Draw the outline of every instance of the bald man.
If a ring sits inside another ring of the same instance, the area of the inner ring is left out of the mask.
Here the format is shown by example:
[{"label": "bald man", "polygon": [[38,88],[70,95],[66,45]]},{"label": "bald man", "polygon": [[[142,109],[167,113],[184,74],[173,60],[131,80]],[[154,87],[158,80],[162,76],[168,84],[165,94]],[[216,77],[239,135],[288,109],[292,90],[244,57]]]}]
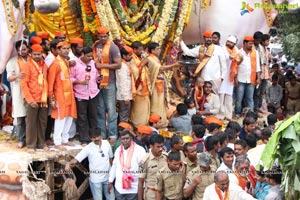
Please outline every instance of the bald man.
[{"label": "bald man", "polygon": [[214,183],[205,188],[203,199],[204,200],[213,200],[220,199],[239,200],[256,200],[251,195],[244,191],[238,186],[234,184],[230,184],[228,174],[224,171],[218,171],[214,176]]}]

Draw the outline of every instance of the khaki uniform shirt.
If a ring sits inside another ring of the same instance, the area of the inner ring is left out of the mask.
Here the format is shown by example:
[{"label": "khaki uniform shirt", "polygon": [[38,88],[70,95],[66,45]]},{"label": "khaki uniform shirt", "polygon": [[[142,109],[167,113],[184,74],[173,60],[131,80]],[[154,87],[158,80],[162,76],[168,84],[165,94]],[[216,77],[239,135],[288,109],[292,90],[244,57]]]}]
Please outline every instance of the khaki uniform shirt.
[{"label": "khaki uniform shirt", "polygon": [[214,173],[211,171],[210,170],[206,172],[201,172],[200,167],[196,167],[188,173],[184,187],[184,189],[188,188],[192,183],[195,177],[200,175],[202,180],[201,183],[196,186],[192,196],[192,200],[201,200],[203,199],[203,195],[206,187],[213,183],[214,183]]},{"label": "khaki uniform shirt", "polygon": [[164,197],[168,199],[181,200],[183,196],[183,181],[181,172],[171,171],[168,166],[166,166],[162,168],[157,172],[157,176],[156,190],[159,191],[163,191],[164,193]]},{"label": "khaki uniform shirt", "polygon": [[215,156],[217,157],[212,156],[212,163],[210,165],[212,171],[216,171],[220,166],[220,161],[218,157],[218,155]]},{"label": "khaki uniform shirt", "polygon": [[140,170],[139,178],[143,178],[145,187],[144,194],[144,199],[147,200],[155,199],[155,193],[156,193],[155,189],[156,181],[157,183],[156,176],[158,170],[167,165],[167,155],[166,153],[162,153],[161,157],[156,157],[150,152],[143,157],[139,164]]},{"label": "khaki uniform shirt", "polygon": [[197,160],[194,162],[192,162],[186,157],[187,168],[186,173],[187,174],[192,170],[200,165],[198,165],[199,163],[198,162],[199,158],[198,160],[198,154],[197,156]]}]

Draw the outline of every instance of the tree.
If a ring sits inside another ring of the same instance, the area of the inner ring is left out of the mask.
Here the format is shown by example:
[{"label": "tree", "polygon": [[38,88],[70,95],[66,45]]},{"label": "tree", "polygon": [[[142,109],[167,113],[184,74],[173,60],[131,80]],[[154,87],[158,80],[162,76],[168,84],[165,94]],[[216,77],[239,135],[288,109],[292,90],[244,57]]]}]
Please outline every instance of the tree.
[{"label": "tree", "polygon": [[289,12],[285,10],[281,10],[280,12],[279,10],[279,14],[274,23],[277,28],[283,39],[283,44],[284,52],[292,58],[299,60],[300,58],[300,22],[299,24],[300,18],[300,13],[289,13]]}]

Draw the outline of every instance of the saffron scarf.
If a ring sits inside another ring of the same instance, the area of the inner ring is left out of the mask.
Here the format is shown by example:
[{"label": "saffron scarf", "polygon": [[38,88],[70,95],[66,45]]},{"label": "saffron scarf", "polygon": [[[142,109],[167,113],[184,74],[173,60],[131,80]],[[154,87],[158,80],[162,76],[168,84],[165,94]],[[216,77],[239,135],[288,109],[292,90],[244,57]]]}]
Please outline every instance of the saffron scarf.
[{"label": "saffron scarf", "polygon": [[202,86],[200,91],[199,92],[199,87],[197,84],[195,87],[195,95],[196,103],[199,103],[201,99],[202,99],[204,94]]},{"label": "saffron scarf", "polygon": [[131,80],[132,97],[134,98],[136,95],[136,90],[134,78],[133,73],[131,67],[126,61],[122,59],[122,61],[127,67],[130,74]]},{"label": "saffron scarf", "polygon": [[229,190],[228,188],[225,192],[225,194],[224,199],[221,193],[221,191],[217,185],[215,183],[215,190],[220,200],[229,200]]},{"label": "saffron scarf", "polygon": [[253,83],[253,86],[256,82],[256,66],[257,68],[256,63],[256,50],[254,48],[250,51],[250,56],[251,68],[251,72],[250,81],[252,85]]},{"label": "saffron scarf", "polygon": [[132,55],[133,61],[134,59],[135,65],[138,67],[136,68],[140,68],[141,59],[134,53]]},{"label": "saffron scarf", "polygon": [[[100,43],[97,40],[93,48],[93,56],[95,61],[99,61],[102,64],[110,64],[110,51],[111,41],[108,40],[105,44],[104,43],[103,49],[95,47]],[[100,83],[100,87],[102,88],[106,88],[108,87],[109,79],[109,69],[105,68],[102,68],[98,70],[99,72],[99,74],[103,75],[103,77]]]},{"label": "saffron scarf", "polygon": [[24,60],[24,58],[23,60],[21,56],[18,56],[18,63],[19,69],[23,69],[21,68],[25,65],[24,64],[31,60],[31,58],[28,54],[27,61]]},{"label": "saffron scarf", "polygon": [[59,62],[60,67],[62,72],[63,77],[61,78],[63,83],[64,98],[65,102],[64,102],[66,106],[71,105],[72,99],[72,95],[73,91],[72,84],[70,80],[70,76],[68,62],[67,62],[60,56],[58,56],[56,57]]},{"label": "saffron scarf", "polygon": [[119,158],[123,174],[122,177],[122,188],[125,189],[130,189],[131,187],[131,182],[135,181],[134,180],[132,174],[129,173],[131,166],[131,162],[135,145],[136,144],[132,141],[128,150],[126,162],[125,164],[124,155],[124,147],[122,144],[120,147],[120,151]]},{"label": "saffron scarf", "polygon": [[38,77],[38,83],[39,87],[42,87],[42,107],[48,107],[47,99],[48,93],[48,88],[47,77],[44,76],[43,68],[45,64],[44,61],[42,61],[39,63],[43,66],[39,66],[39,64],[32,59],[29,62],[31,61],[35,67],[39,74]]},{"label": "saffron scarf", "polygon": [[208,46],[206,52],[205,51],[205,46],[203,45],[201,45],[199,51],[199,55],[198,60],[199,58],[200,63],[196,69],[194,73],[195,75],[199,75],[198,74],[207,63],[213,54],[215,46],[213,45],[215,44],[212,44]]},{"label": "saffron scarf", "polygon": [[227,47],[227,50],[230,56],[234,57],[233,58],[231,61],[229,76],[230,78],[230,83],[233,83],[234,82],[234,78],[237,73],[238,69],[237,54],[236,48],[231,49]]},{"label": "saffron scarf", "polygon": [[236,169],[235,170],[235,174],[238,180],[238,184],[244,191],[246,189],[247,183],[247,178],[242,176],[238,173]]}]

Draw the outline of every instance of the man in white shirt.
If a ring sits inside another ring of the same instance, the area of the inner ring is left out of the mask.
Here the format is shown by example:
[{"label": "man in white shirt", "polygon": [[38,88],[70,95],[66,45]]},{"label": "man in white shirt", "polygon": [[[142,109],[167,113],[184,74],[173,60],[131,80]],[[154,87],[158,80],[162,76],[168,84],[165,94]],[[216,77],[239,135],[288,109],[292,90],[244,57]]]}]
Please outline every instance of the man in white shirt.
[{"label": "man in white shirt", "polygon": [[138,186],[139,168],[139,164],[143,157],[146,153],[143,147],[138,145],[133,142],[131,133],[127,130],[123,130],[120,135],[121,144],[116,150],[114,155],[114,159],[111,170],[109,174],[109,179],[108,192],[113,193],[111,191],[113,182],[115,179],[115,194],[117,200],[124,200],[122,199],[130,200],[134,200],[138,199]]},{"label": "man in white shirt", "polygon": [[202,98],[199,103],[199,106],[200,114],[206,116],[212,115],[216,115],[219,113],[220,107],[220,103],[219,96],[215,94],[212,92],[212,88],[213,86],[211,82],[207,81],[205,81],[203,86],[204,94]]},{"label": "man in white shirt", "polygon": [[217,116],[221,119],[225,119],[232,120],[233,107],[232,104],[232,99],[234,84],[234,77],[237,72],[238,68],[238,65],[241,61],[241,56],[238,52],[238,48],[235,46],[237,42],[237,38],[234,36],[229,36],[227,39],[226,44],[223,48],[226,58],[226,66],[227,68],[225,76],[220,88],[219,92],[220,102],[220,112]]},{"label": "man in white shirt", "polygon": [[204,40],[204,44],[191,49],[188,48],[182,40],[180,44],[180,45],[184,55],[195,57],[198,57],[200,63],[194,73],[194,76],[198,76],[198,75],[201,71],[201,76],[204,80],[205,81],[211,81],[213,85],[213,89],[216,94],[219,91],[220,85],[226,74],[226,62],[225,55],[223,49],[219,46],[212,43],[212,33],[211,31],[207,31],[203,33]]},{"label": "man in white shirt", "polygon": [[229,147],[224,147],[222,150],[221,148],[220,155],[222,162],[220,166],[217,170],[218,171],[224,171],[228,174],[233,173],[233,168],[234,154],[234,150]]},{"label": "man in white shirt", "polygon": [[244,191],[238,186],[234,184],[230,184],[230,182],[227,173],[224,171],[217,171],[214,177],[214,183],[210,185],[205,189],[203,197],[203,200],[215,200],[219,199],[238,200],[256,200],[251,195]]},{"label": "man in white shirt", "polygon": [[84,40],[80,38],[72,38],[74,39],[70,40],[71,47],[71,51],[69,53],[69,59],[70,57],[69,61],[71,65],[75,63],[72,63],[75,61],[83,55],[82,49],[83,51],[83,46]]},{"label": "man in white shirt", "polygon": [[116,97],[118,101],[119,105],[119,121],[122,122],[128,122],[129,114],[130,116],[131,106],[131,101],[133,98],[133,92],[135,92],[133,87],[134,81],[133,75],[131,67],[129,63],[132,59],[132,55],[133,51],[130,47],[125,47],[121,49],[120,50],[122,59],[121,68],[116,70],[116,81],[117,93]]},{"label": "man in white shirt", "polygon": [[102,140],[100,129],[94,128],[89,130],[90,138],[91,136],[92,141],[86,146],[76,155],[74,159],[67,163],[65,168],[66,172],[71,170],[70,165],[75,164],[83,160],[88,156],[89,164],[89,169],[90,177],[89,179],[90,187],[93,197],[93,199],[98,200],[102,200],[103,191],[106,199],[109,200],[114,199],[114,192],[108,193],[108,184],[109,172],[113,156],[112,150],[110,145],[107,140]]},{"label": "man in white shirt", "polygon": [[260,71],[261,71],[259,59],[259,55],[258,53],[253,46],[254,42],[253,43],[254,39],[252,36],[245,36],[243,43],[244,45],[242,49],[240,49],[239,53],[243,56],[243,60],[238,66],[238,72],[236,76],[235,77],[235,85],[237,88],[237,98],[236,102],[235,113],[237,117],[240,117],[242,112],[242,103],[245,94],[245,97],[246,107],[250,107],[253,111],[254,107],[254,91],[255,85],[259,85],[260,83]]},{"label": "man in white shirt", "polygon": [[11,85],[12,97],[12,105],[13,110],[12,112],[12,116],[17,119],[17,124],[18,148],[22,148],[25,144],[25,135],[26,125],[25,121],[26,115],[25,104],[24,99],[21,92],[20,80],[25,77],[25,74],[20,72],[20,69],[21,65],[25,64],[30,57],[28,53],[29,51],[28,45],[26,41],[25,40],[21,40],[16,42],[15,47],[18,53],[18,56],[16,56],[10,59],[7,64],[6,67],[7,74],[7,78]]}]

